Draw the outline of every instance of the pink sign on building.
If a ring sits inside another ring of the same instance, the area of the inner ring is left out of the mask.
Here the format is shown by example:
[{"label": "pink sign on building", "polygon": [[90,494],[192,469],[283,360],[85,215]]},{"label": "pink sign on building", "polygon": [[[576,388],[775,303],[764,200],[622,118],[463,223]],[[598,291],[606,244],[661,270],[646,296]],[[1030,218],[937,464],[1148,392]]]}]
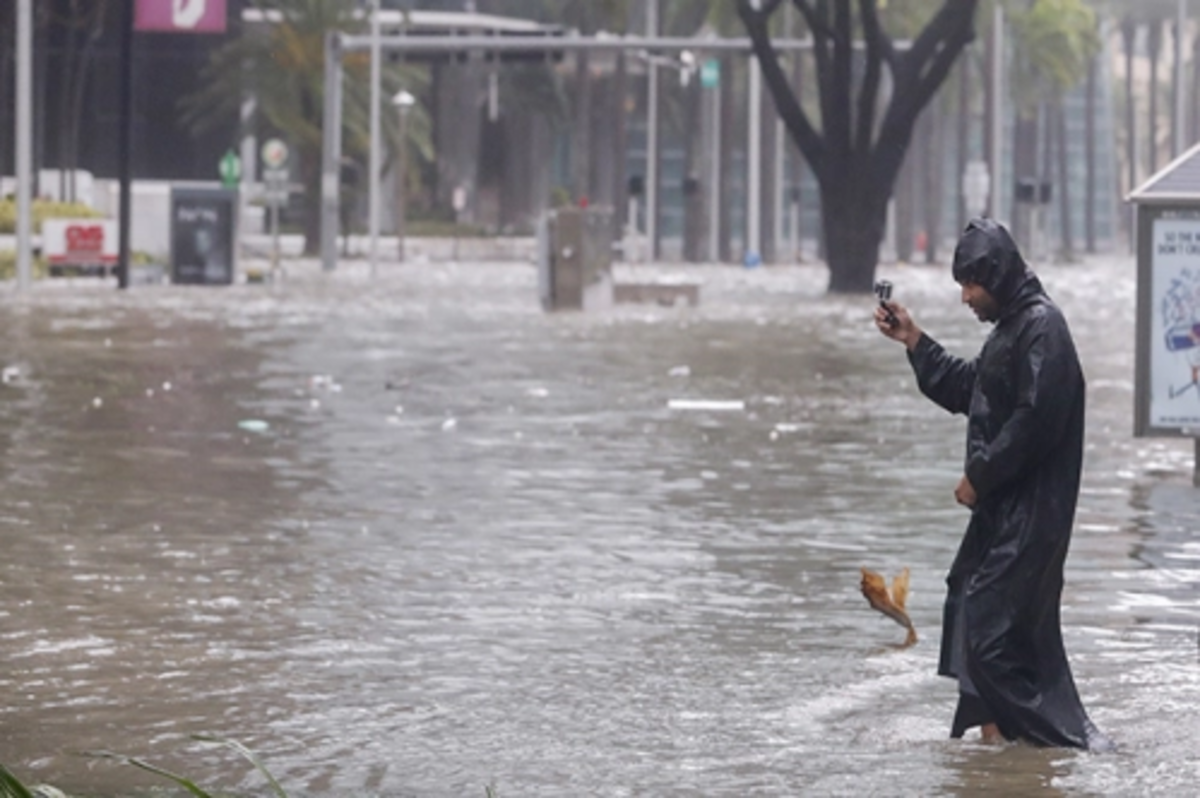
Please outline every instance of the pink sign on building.
[{"label": "pink sign on building", "polygon": [[151,32],[200,33],[224,33],[226,29],[227,4],[226,0],[136,0],[135,31]]}]

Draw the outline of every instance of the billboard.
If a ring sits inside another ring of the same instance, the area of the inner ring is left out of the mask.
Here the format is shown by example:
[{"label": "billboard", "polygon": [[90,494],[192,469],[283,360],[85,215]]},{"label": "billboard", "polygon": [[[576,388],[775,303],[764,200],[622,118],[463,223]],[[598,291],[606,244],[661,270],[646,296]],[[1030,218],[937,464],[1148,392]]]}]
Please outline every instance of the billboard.
[{"label": "billboard", "polygon": [[1136,403],[1139,407],[1135,424],[1135,433],[1194,435],[1200,431],[1200,213],[1197,209],[1142,207],[1139,211],[1139,316]]},{"label": "billboard", "polygon": [[162,32],[219,34],[226,32],[227,14],[227,0],[135,0],[135,30],[143,32]]},{"label": "billboard", "polygon": [[171,194],[171,249],[172,279],[174,283],[197,284],[229,284],[233,282],[234,271],[237,195],[236,191],[227,189],[175,188]]}]

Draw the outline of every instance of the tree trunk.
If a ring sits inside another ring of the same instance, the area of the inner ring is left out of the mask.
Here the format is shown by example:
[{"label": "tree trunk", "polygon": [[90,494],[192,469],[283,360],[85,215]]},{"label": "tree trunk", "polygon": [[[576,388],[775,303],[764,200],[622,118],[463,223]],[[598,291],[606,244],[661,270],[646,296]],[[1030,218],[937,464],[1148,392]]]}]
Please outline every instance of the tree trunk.
[{"label": "tree trunk", "polygon": [[[1126,106],[1125,120],[1127,184],[1124,194],[1133,191],[1136,187],[1137,168],[1136,101],[1133,85],[1133,66],[1135,51],[1137,24],[1127,16],[1122,23],[1122,36],[1125,60],[1125,96]],[[1133,242],[1132,217],[1130,213],[1121,213],[1122,225],[1131,246]]]},{"label": "tree trunk", "polygon": [[[1039,172],[1037,154],[1039,120],[1036,109],[1026,109],[1018,112],[1013,128],[1013,177],[1015,182],[1035,180]],[[1012,194],[1010,217],[1012,221],[1010,231],[1015,241],[1023,248],[1027,249],[1032,240],[1032,232],[1024,215],[1018,192],[1014,190]]]},{"label": "tree trunk", "polygon": [[1090,255],[1096,252],[1095,200],[1096,196],[1096,96],[1097,89],[1098,56],[1089,59],[1085,98],[1085,223],[1086,250]]},{"label": "tree trunk", "polygon": [[[778,179],[776,153],[777,115],[774,105],[765,86],[762,91],[765,95],[761,104],[760,125],[761,174],[759,199],[760,217],[760,250],[761,262],[765,264],[777,262],[776,244],[776,184]],[[751,63],[751,68],[757,68],[756,64]]]},{"label": "tree trunk", "polygon": [[[305,199],[303,221],[304,243],[304,253],[309,256],[318,254],[320,243],[322,208],[321,185],[321,152],[305,147],[299,151],[299,169],[305,189]],[[343,230],[343,235],[348,232]]]},{"label": "tree trunk", "polygon": [[1148,117],[1148,140],[1149,174],[1153,176],[1158,170],[1158,116],[1159,68],[1162,34],[1162,24],[1160,20],[1149,25],[1147,43],[1150,74],[1149,108]]},{"label": "tree trunk", "polygon": [[[962,189],[962,180],[969,158],[971,103],[970,95],[971,59],[965,56],[959,63],[957,68],[958,76],[956,150],[955,195],[959,198],[956,204],[955,231],[964,230],[968,217],[979,212],[979,209],[967,208],[967,201]],[[993,175],[993,180],[999,181]]]},{"label": "tree trunk", "polygon": [[950,116],[951,105],[948,94],[934,102],[939,107],[931,106],[923,116],[928,134],[925,138],[924,198],[926,243],[925,253],[925,262],[931,264],[938,263],[938,248],[940,243],[943,201],[945,136],[945,120]]},{"label": "tree trunk", "polygon": [[1058,171],[1061,244],[1061,258],[1067,262],[1074,262],[1074,250],[1072,208],[1070,181],[1067,118],[1063,98],[1059,97],[1055,103],[1053,115],[1055,120],[1056,134],[1056,151]]},{"label": "tree trunk", "polygon": [[614,212],[613,234],[619,240],[622,236],[622,232],[629,221],[627,217],[627,173],[626,154],[628,138],[628,115],[626,107],[626,94],[628,90],[628,78],[627,61],[624,51],[617,53],[613,84],[613,112],[611,118],[615,128],[613,138],[613,158],[614,166],[611,177]]},{"label": "tree trunk", "polygon": [[56,164],[58,171],[58,197],[60,201],[68,201],[67,185],[68,153],[71,141],[71,124],[74,89],[77,79],[82,79],[82,75],[77,75],[76,64],[78,52],[78,37],[74,22],[78,15],[78,0],[72,0],[67,11],[68,19],[61,25],[63,46],[60,66],[55,77],[57,81],[58,101],[56,132]]},{"label": "tree trunk", "polygon": [[590,190],[592,91],[592,84],[588,53],[581,50],[576,53],[574,112],[574,120],[572,134],[572,192],[577,203],[590,198]]},{"label": "tree trunk", "polygon": [[719,258],[721,262],[732,262],[732,223],[729,199],[732,195],[731,180],[737,115],[735,85],[735,60],[728,56],[721,57],[719,90],[720,100],[720,120],[721,138],[719,150],[719,168],[721,175],[720,183],[722,188],[719,206]]},{"label": "tree trunk", "polygon": [[[789,137],[789,143],[793,150],[792,171],[793,194],[789,199],[789,209],[795,208],[793,219],[795,226],[793,233],[795,248],[791,255],[795,262],[803,262],[803,210],[806,197],[803,191],[804,182],[807,170],[807,165],[802,152],[797,148],[794,140]],[[801,51],[793,54],[793,82],[797,102],[802,105],[805,97],[805,82],[804,55]]]},{"label": "tree trunk", "polygon": [[[847,179],[821,185],[822,219],[827,247],[830,276],[829,291],[833,293],[859,293],[871,291],[881,243],[885,232],[887,212],[887,195],[880,192],[871,193],[866,190],[847,172]],[[874,197],[871,201],[862,202],[864,196]],[[858,179],[873,186],[873,181]]]},{"label": "tree trunk", "polygon": [[917,175],[921,167],[917,162],[920,158],[920,153],[910,148],[901,169],[893,191],[895,252],[896,258],[900,263],[911,263],[913,259],[915,228],[914,198],[916,193]]}]

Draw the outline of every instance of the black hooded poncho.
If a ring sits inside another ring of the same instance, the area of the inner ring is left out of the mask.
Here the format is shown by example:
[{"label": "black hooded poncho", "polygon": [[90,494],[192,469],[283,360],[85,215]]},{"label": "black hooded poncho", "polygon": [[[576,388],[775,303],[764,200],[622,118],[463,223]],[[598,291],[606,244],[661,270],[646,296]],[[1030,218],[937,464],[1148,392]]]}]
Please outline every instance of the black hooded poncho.
[{"label": "black hooded poncho", "polygon": [[981,284],[1000,305],[995,327],[974,362],[953,357],[925,335],[908,355],[922,393],[948,411],[968,415],[965,473],[978,495],[971,519],[948,576],[939,673],[959,679],[964,700],[970,700],[986,716],[966,721],[962,701],[951,736],[961,736],[965,726],[992,721],[1006,738],[1048,746],[1109,747],[1082,707],[1065,653],[1060,629],[1060,598],[1080,479],[1083,449],[1085,382],[1066,320],[1024,262],[1006,229],[987,219],[975,219],[968,225],[956,248],[953,270],[956,281]]}]

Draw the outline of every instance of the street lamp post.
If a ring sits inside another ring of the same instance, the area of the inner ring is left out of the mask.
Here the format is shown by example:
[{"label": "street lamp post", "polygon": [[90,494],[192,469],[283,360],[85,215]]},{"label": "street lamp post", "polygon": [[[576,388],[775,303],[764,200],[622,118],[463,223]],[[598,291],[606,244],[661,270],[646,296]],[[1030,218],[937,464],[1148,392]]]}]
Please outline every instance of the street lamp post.
[{"label": "street lamp post", "polygon": [[32,269],[32,105],[33,53],[32,49],[33,33],[33,3],[29,0],[20,0],[17,9],[16,52],[17,56],[16,148],[17,206],[16,234],[17,240],[16,267],[18,289],[24,291],[29,289]]},{"label": "street lamp post", "polygon": [[399,150],[397,162],[396,181],[396,230],[399,262],[405,262],[406,212],[407,178],[408,165],[407,120],[409,111],[415,103],[415,97],[409,92],[402,90],[393,96],[392,103],[398,108],[399,124]]},{"label": "street lamp post", "polygon": [[371,17],[370,78],[370,114],[369,118],[370,134],[369,169],[368,189],[369,197],[369,262],[371,277],[375,276],[378,257],[379,217],[379,205],[380,137],[380,89],[381,71],[380,22],[380,0],[372,0],[370,9]]}]

